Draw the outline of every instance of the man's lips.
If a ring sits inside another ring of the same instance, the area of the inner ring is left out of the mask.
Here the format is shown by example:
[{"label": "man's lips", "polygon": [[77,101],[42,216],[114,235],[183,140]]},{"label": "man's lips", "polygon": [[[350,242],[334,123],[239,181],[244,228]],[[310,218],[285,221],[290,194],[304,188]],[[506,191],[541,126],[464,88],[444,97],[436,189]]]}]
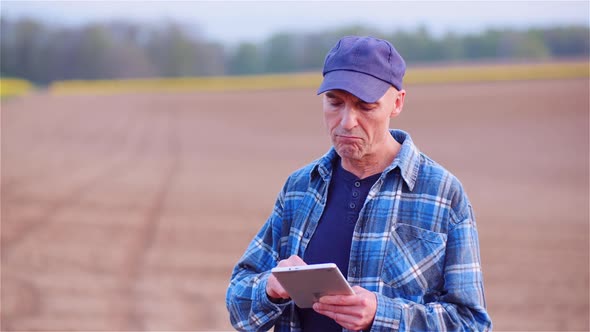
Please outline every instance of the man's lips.
[{"label": "man's lips", "polygon": [[336,135],[338,138],[346,140],[356,140],[361,139],[360,137],[344,135]]},{"label": "man's lips", "polygon": [[361,142],[361,138],[360,137],[344,135],[336,135],[335,142],[337,142],[337,144],[348,145],[356,145],[360,143]]}]

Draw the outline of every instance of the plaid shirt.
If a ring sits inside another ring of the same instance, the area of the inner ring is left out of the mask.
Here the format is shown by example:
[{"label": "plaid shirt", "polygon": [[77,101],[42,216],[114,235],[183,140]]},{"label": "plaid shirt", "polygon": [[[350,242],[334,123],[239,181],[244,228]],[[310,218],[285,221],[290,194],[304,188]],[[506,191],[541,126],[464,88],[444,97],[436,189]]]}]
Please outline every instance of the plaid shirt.
[{"label": "plaid shirt", "polygon": [[[375,292],[377,300],[377,308],[371,331],[437,331],[454,330],[482,331],[491,330],[491,321],[486,311],[476,225],[470,203],[459,181],[445,169],[418,151],[408,134],[399,130],[392,130],[391,134],[402,146],[398,156],[383,172],[371,189],[360,213],[353,235],[348,274],[348,282]],[[293,301],[277,304],[268,299],[265,288],[271,270],[281,260],[293,255],[303,256],[323,211],[336,153],[333,147],[325,156],[290,175],[279,195],[272,214],[252,241],[234,269],[226,297],[226,303],[233,326],[238,330],[251,331],[267,330],[274,326],[276,331],[301,331],[299,321]]]}]

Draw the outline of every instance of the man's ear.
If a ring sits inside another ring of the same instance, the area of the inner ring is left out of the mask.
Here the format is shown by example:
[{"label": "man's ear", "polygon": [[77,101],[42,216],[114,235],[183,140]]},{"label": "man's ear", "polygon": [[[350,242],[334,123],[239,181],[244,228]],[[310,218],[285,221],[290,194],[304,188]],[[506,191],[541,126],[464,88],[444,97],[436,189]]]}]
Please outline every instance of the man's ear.
[{"label": "man's ear", "polygon": [[403,108],[406,93],[403,89],[401,90],[396,92],[397,97],[396,98],[394,104],[394,108],[390,114],[390,118],[393,118],[398,116],[401,112]]}]

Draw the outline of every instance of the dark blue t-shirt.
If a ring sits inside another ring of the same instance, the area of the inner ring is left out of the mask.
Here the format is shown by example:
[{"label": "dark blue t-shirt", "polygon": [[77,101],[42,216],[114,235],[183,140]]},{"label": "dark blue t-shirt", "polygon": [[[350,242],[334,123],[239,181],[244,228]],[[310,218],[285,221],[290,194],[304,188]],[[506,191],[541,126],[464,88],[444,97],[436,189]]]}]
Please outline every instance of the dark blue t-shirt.
[{"label": "dark blue t-shirt", "polygon": [[[342,168],[340,160],[337,158],[329,187],[326,205],[317,227],[306,249],[303,259],[308,264],[335,263],[345,277],[347,277],[353,233],[357,219],[370,189],[379,177],[380,173],[372,175],[362,180],[358,178],[353,174]],[[333,331],[342,331],[342,327],[329,317],[317,313],[312,309],[304,309],[298,308],[303,331],[320,331],[324,332]]]}]

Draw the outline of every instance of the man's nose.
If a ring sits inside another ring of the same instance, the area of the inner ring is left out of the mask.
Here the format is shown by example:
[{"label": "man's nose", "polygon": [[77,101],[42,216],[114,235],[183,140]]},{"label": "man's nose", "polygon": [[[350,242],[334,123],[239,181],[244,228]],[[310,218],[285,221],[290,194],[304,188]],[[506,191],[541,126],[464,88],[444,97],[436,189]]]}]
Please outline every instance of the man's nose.
[{"label": "man's nose", "polygon": [[346,106],[343,111],[340,123],[340,125],[343,129],[348,130],[352,129],[352,128],[356,127],[357,123],[356,113],[352,107],[348,106]]}]

